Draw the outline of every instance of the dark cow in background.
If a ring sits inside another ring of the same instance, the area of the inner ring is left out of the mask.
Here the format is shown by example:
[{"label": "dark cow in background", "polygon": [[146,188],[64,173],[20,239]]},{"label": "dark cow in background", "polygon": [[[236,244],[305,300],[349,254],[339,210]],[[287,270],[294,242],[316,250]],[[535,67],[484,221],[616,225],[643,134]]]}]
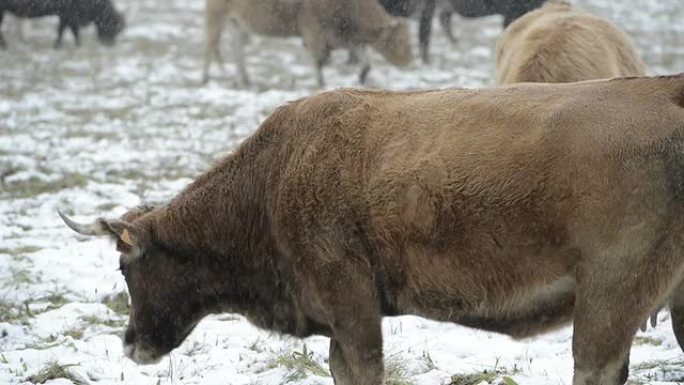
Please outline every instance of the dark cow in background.
[{"label": "dark cow in background", "polygon": [[505,27],[524,14],[541,6],[547,0],[379,0],[382,5],[393,15],[406,17],[420,13],[419,34],[419,41],[422,60],[427,63],[429,59],[429,49],[432,20],[437,7],[439,11],[439,17],[440,23],[447,36],[452,43],[456,41],[451,29],[451,19],[454,12],[464,17],[471,18],[498,15],[503,15],[503,26]]},{"label": "dark cow in background", "polygon": [[295,101],[275,110],[240,147],[190,184],[166,206],[132,210],[120,219],[100,219],[84,226],[62,216],[69,227],[84,235],[105,235],[115,240],[133,306],[124,339],[126,356],[141,364],[153,363],[179,345],[205,315],[221,312],[239,312],[259,327],[301,337],[318,334],[330,337],[329,363],[336,385],[381,385],[384,376],[382,316],[409,314],[506,334],[521,339],[573,323],[574,385],[621,385],[627,380],[630,345],[643,319],[670,298],[674,331],[680,341],[684,335],[684,154],[684,75],[552,84],[528,83],[483,90],[445,90],[406,92],[338,90]]},{"label": "dark cow in background", "polygon": [[515,20],[528,12],[537,8],[544,4],[545,0],[440,0],[447,4],[441,12],[440,20],[445,18],[448,24],[451,13],[457,13],[462,16],[470,18],[497,15],[503,16],[503,26],[506,27]]},{"label": "dark cow in background", "polygon": [[[123,30],[125,24],[123,15],[117,11],[110,0],[0,0],[0,26],[5,12],[10,13],[18,17],[33,18],[55,15],[59,17],[58,35],[54,45],[57,48],[61,46],[64,32],[67,27],[72,31],[76,44],[80,45],[79,29],[91,23],[95,24],[100,42],[106,45],[113,44],[117,35]],[[5,48],[7,45],[0,31],[0,47]]]}]

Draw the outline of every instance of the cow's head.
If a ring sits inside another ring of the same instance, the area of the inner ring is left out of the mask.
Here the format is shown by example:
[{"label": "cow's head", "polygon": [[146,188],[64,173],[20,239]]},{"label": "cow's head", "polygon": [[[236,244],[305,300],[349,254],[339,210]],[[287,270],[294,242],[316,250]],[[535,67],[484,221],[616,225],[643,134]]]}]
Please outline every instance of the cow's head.
[{"label": "cow's head", "polygon": [[393,65],[402,67],[409,65],[412,59],[411,40],[408,25],[405,21],[393,20],[390,23],[379,30],[379,34],[373,44],[373,48],[377,50],[383,57]]},{"label": "cow's head", "polygon": [[202,317],[206,315],[207,295],[200,284],[206,277],[206,272],[194,267],[189,256],[161,244],[156,238],[156,209],[145,208],[130,211],[119,219],[97,219],[93,224],[78,224],[60,212],[60,215],[68,227],[82,235],[107,236],[116,241],[116,246],[120,254],[120,269],[125,279],[131,299],[131,306],[129,322],[123,338],[125,355],[139,364],[150,364],[158,362],[163,356],[179,345],[193,329]]},{"label": "cow's head", "polygon": [[110,4],[101,12],[100,12],[95,20],[98,38],[101,43],[107,45],[113,45],[117,35],[125,28],[125,20],[122,14],[115,10]]}]

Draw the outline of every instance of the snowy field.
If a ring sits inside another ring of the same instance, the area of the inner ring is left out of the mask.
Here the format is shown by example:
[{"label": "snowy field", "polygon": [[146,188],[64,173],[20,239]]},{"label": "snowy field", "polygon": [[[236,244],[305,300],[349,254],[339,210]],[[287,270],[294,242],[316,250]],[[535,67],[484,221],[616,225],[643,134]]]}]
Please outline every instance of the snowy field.
[{"label": "snowy field", "polygon": [[[279,104],[317,91],[312,70],[300,41],[252,38],[248,48],[248,63],[254,86],[239,89],[230,60],[208,86],[199,86],[203,38],[203,2],[180,0],[117,0],[117,6],[126,13],[128,26],[116,47],[109,49],[97,45],[92,27],[83,32],[83,47],[75,49],[69,33],[62,50],[52,50],[56,18],[25,22],[23,42],[16,36],[13,17],[6,17],[3,27],[10,49],[0,52],[0,384],[48,381],[52,384],[317,384],[332,385],[327,366],[327,339],[319,337],[300,340],[257,330],[239,316],[226,314],[206,318],[182,345],[156,366],[138,366],[124,357],[120,338],[127,316],[125,288],[114,247],[105,240],[81,238],[66,228],[55,213],[58,208],[82,222],[100,216],[117,216],[141,202],[163,202],[252,132],[264,117]],[[384,329],[389,384],[481,384],[568,384],[572,383],[571,328],[526,341],[412,317],[386,318]],[[375,55],[369,86],[396,89],[490,86],[494,71],[493,46],[501,30],[499,17],[467,20],[453,18],[458,44],[450,46],[435,22],[430,66],[416,61],[405,71],[390,67]],[[684,71],[684,6],[680,0],[637,1],[577,0],[579,6],[614,20],[633,37],[652,75]],[[630,381],[634,383],[684,383],[684,357],[670,330],[669,314],[663,311],[657,328],[638,334],[632,352]],[[329,88],[355,85],[357,69],[344,64],[346,55],[339,51],[325,72]],[[227,39],[223,45],[225,56],[231,58]]]}]

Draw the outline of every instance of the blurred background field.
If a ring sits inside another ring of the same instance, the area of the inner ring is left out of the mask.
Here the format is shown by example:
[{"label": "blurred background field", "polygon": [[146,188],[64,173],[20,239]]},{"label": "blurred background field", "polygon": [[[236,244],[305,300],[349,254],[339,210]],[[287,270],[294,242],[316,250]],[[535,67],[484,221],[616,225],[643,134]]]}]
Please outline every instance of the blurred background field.
[{"label": "blurred background field", "polygon": [[[279,104],[318,91],[309,58],[299,39],[270,39],[253,36],[247,46],[247,61],[253,85],[239,88],[228,39],[224,39],[225,69],[213,68],[213,79],[207,86],[200,86],[203,46],[203,2],[174,0],[118,0],[115,5],[126,14],[127,26],[113,49],[98,45],[92,27],[82,31],[83,45],[76,49],[69,33],[61,50],[52,49],[57,22],[54,17],[24,21],[22,39],[16,36],[13,16],[6,16],[2,28],[10,49],[0,52],[0,385],[61,378],[52,383],[153,384],[333,384],[327,372],[327,341],[323,338],[299,340],[257,331],[242,318],[228,314],[205,319],[182,346],[156,366],[143,367],[123,358],[120,338],[127,312],[124,282],[117,270],[118,256],[108,241],[79,238],[63,226],[56,214],[58,208],[80,220],[116,215],[141,202],[163,202],[256,129],[260,121]],[[395,384],[477,384],[483,381],[499,384],[506,375],[521,384],[568,384],[572,374],[569,328],[531,341],[515,342],[506,337],[409,317],[387,319],[384,325],[389,370]],[[417,57],[407,69],[394,68],[373,53],[368,87],[398,90],[455,87],[486,87],[494,84],[494,45],[502,29],[500,16],[466,20],[454,15],[453,25],[458,44],[450,44],[434,20],[430,64],[422,64]],[[577,0],[574,5],[612,20],[632,37],[651,75],[684,72],[684,6],[680,0],[639,1]],[[661,311],[659,327],[639,334],[633,349],[631,382],[639,383],[675,383],[684,381],[684,357],[669,329],[669,314]],[[328,88],[357,86],[357,68],[346,64],[346,52],[338,51],[324,70]],[[416,40],[417,21],[411,20],[412,38]]]}]

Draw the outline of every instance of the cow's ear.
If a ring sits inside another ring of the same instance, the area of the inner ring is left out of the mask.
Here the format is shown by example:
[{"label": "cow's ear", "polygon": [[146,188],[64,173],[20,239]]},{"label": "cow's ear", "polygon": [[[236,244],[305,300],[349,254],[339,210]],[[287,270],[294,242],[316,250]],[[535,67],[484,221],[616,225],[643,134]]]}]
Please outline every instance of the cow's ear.
[{"label": "cow's ear", "polygon": [[67,226],[79,234],[93,236],[110,236],[116,240],[117,250],[123,253],[129,259],[137,258],[142,255],[142,251],[141,240],[142,242],[141,232],[134,226],[128,222],[116,219],[111,220],[100,218],[90,224],[79,224],[72,220],[62,213],[58,212],[60,216]]},{"label": "cow's ear", "polygon": [[109,229],[110,234],[116,239],[116,250],[126,255],[127,259],[133,259],[142,255],[141,239],[140,232],[133,225],[127,222],[119,220],[104,220],[104,223]]}]

